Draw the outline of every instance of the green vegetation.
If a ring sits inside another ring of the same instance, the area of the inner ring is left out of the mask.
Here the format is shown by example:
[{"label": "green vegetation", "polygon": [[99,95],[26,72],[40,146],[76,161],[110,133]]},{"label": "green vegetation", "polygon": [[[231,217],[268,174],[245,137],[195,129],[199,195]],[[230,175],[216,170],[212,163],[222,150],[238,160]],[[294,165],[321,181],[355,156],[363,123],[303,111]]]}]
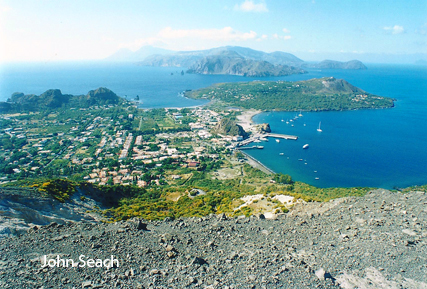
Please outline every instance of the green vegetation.
[{"label": "green vegetation", "polygon": [[305,81],[293,82],[278,81],[274,82],[259,81],[238,83],[229,83],[217,84],[209,87],[185,93],[187,97],[198,99],[202,98],[216,100],[226,103],[231,106],[249,109],[274,110],[281,110],[292,111],[301,110],[310,111],[333,110],[346,110],[370,108],[384,108],[393,106],[393,99],[385,97],[377,96],[373,95],[353,86],[344,80],[340,80],[333,78],[322,78]]},{"label": "green vegetation", "polygon": [[66,179],[54,179],[41,182],[36,182],[31,185],[31,187],[37,187],[39,192],[44,193],[60,201],[60,202],[64,202],[69,199],[72,194],[76,191],[76,183]]},{"label": "green vegetation", "polygon": [[27,95],[23,93],[13,93],[10,99],[5,104],[4,102],[0,103],[0,107],[4,112],[42,111],[60,108],[62,107],[75,108],[87,108],[95,105],[99,106],[106,105],[116,105],[120,103],[124,103],[124,99],[122,99],[109,89],[101,87],[97,89],[89,91],[87,95],[82,95],[76,96],[64,94],[58,89],[50,89],[38,96],[33,94]]},{"label": "green vegetation", "polygon": [[275,182],[276,182],[280,184],[292,184],[293,182],[291,176],[280,173],[279,174],[275,174],[274,178],[273,178]]}]

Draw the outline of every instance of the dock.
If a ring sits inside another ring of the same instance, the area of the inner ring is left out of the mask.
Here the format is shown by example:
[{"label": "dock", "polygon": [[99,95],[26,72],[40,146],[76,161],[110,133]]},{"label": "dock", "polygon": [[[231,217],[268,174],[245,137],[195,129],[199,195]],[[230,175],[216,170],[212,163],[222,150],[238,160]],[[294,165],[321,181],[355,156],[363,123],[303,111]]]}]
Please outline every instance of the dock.
[{"label": "dock", "polygon": [[267,137],[280,138],[290,140],[297,140],[298,138],[298,136],[291,135],[279,134],[272,133],[268,133],[263,136]]},{"label": "dock", "polygon": [[265,147],[261,146],[253,146],[249,147],[240,147],[237,149],[241,150],[256,149],[262,149]]}]

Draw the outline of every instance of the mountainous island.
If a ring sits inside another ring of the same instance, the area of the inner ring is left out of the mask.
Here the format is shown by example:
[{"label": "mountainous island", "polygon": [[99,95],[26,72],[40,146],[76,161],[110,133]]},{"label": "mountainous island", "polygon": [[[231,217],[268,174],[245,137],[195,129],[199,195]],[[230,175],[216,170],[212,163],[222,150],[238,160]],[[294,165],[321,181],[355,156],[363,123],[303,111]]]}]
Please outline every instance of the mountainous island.
[{"label": "mountainous island", "polygon": [[234,46],[227,46],[204,50],[190,51],[174,51],[157,48],[150,46],[145,46],[134,52],[124,48],[120,50],[106,59],[109,61],[134,62],[140,65],[146,66],[169,67],[179,67],[188,68],[187,73],[208,74],[223,74],[253,77],[283,76],[294,74],[307,73],[303,68],[320,68],[325,69],[329,68],[340,69],[367,69],[360,61],[354,60],[347,62],[341,62],[330,60],[326,60],[319,63],[310,63],[306,62],[292,54],[279,51],[268,53],[244,47]]},{"label": "mountainous island", "polygon": [[47,109],[52,109],[64,107],[72,108],[86,108],[93,105],[116,105],[121,103],[124,100],[107,88],[100,87],[99,89],[89,91],[86,95],[78,95],[76,96],[68,94],[62,94],[61,90],[57,89],[50,89],[40,95],[31,94],[27,95],[23,93],[13,93],[11,97],[5,102],[0,102],[0,111],[3,112],[31,111],[35,111]]},{"label": "mountainous island", "polygon": [[362,70],[366,70],[367,68],[363,63],[357,60],[352,60],[347,62],[343,62],[331,60],[325,60],[323,61],[318,63],[310,64],[306,63],[302,66],[306,67],[322,69],[343,69]]},{"label": "mountainous island", "polygon": [[230,106],[251,109],[251,108],[265,110],[285,110],[289,111],[302,110],[312,111],[333,110],[347,110],[369,108],[385,108],[394,107],[393,99],[385,97],[373,95],[362,90],[341,79],[336,79],[332,77],[295,82],[277,81],[260,81],[237,83],[225,83],[213,85],[207,88],[191,91],[187,91],[185,95],[190,98],[199,99],[209,99],[223,102]]},{"label": "mountainous island", "polygon": [[208,74],[222,74],[237,75],[251,77],[282,76],[303,73],[307,73],[303,69],[281,64],[274,65],[271,63],[264,60],[245,59],[245,58],[236,52],[232,51],[222,51],[217,54],[207,56],[197,61],[188,68],[187,73]]}]

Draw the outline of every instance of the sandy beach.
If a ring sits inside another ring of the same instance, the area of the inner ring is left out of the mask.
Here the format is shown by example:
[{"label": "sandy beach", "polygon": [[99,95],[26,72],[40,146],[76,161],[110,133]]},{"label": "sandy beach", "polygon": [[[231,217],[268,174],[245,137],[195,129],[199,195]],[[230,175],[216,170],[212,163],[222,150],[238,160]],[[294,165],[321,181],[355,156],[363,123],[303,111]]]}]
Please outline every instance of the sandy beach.
[{"label": "sandy beach", "polygon": [[252,131],[253,129],[252,117],[262,112],[261,110],[256,110],[252,109],[250,110],[245,110],[244,112],[243,110],[241,115],[237,116],[237,123],[242,126],[242,128],[246,131]]}]

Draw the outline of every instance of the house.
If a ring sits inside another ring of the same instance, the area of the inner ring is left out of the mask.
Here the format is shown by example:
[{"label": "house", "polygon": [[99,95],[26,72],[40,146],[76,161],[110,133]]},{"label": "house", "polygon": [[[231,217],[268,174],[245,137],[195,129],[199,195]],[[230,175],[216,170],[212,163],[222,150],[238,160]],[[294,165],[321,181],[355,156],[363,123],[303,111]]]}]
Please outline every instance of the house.
[{"label": "house", "polygon": [[193,168],[197,168],[200,164],[200,163],[195,161],[192,161],[188,162],[188,167]]}]

